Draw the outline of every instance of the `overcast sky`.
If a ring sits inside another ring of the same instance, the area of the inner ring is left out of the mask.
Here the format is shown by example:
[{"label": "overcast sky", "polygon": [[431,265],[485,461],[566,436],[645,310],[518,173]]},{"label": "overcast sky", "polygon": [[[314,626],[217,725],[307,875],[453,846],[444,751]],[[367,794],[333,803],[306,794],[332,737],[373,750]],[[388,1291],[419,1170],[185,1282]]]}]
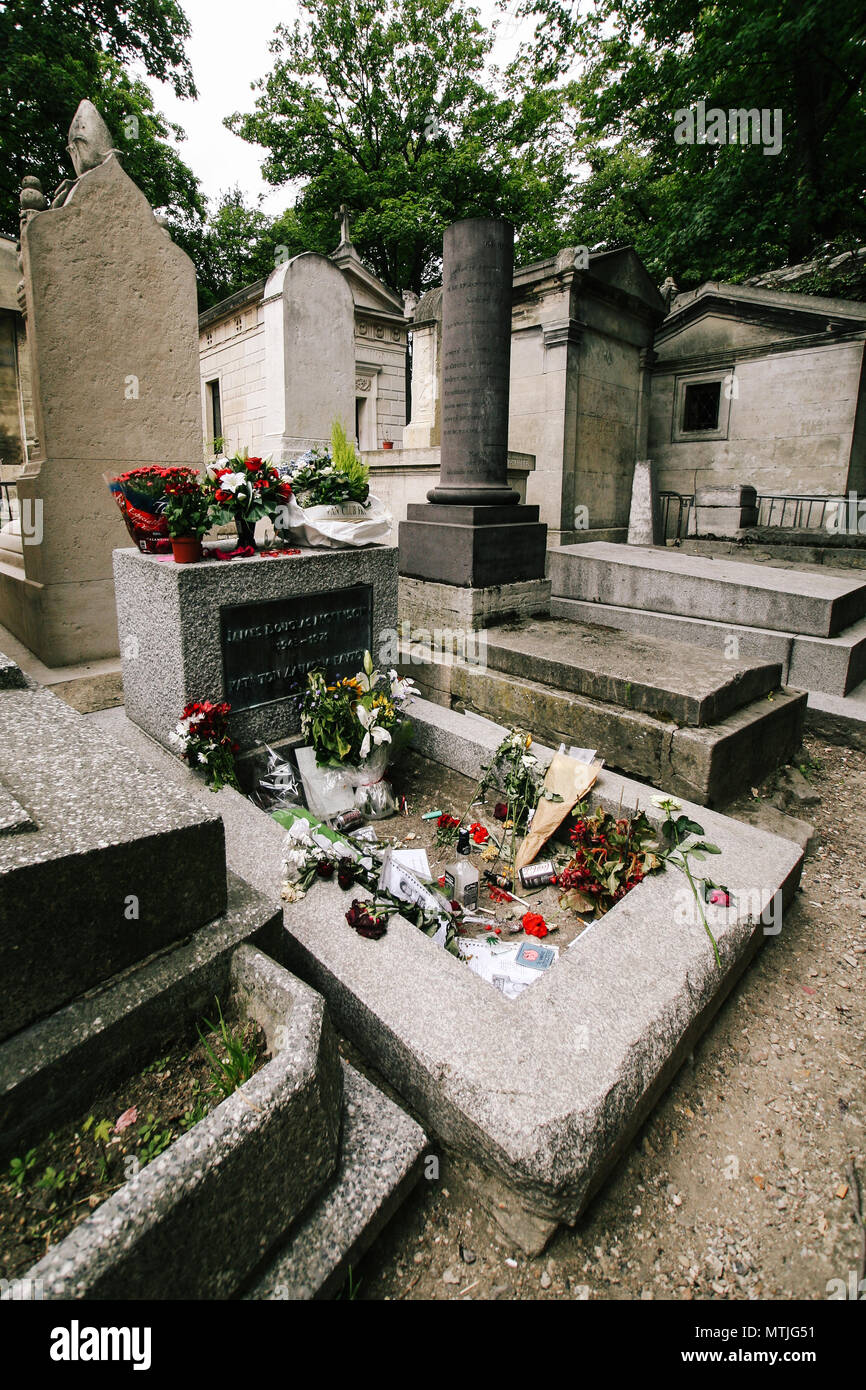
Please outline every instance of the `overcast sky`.
[{"label": "overcast sky", "polygon": [[[272,190],[263,180],[259,170],[264,151],[232,134],[221,121],[235,110],[251,110],[256,98],[249,85],[268,72],[273,62],[267,46],[278,23],[292,23],[298,12],[296,0],[181,0],[193,30],[187,48],[199,94],[198,101],[177,100],[169,87],[148,79],[159,110],[185,130],[187,138],[179,147],[183,158],[200,180],[207,196],[215,200],[222,191],[238,184],[249,200],[263,193],[265,210],[278,213],[292,200],[291,189]],[[520,27],[508,14],[501,16],[494,0],[475,0],[485,22],[501,17],[500,35],[494,55],[496,62],[509,61],[519,39]],[[509,0],[509,13],[515,9],[519,0]]]}]

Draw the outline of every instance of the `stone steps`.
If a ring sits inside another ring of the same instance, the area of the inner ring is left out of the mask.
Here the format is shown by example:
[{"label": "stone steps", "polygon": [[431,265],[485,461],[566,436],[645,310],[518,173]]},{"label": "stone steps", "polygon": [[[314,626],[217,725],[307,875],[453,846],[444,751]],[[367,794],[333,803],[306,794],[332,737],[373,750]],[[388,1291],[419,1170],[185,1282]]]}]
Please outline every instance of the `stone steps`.
[{"label": "stone steps", "polygon": [[866,616],[866,585],[858,580],[691,555],[667,548],[625,546],[597,542],[554,549],[549,553],[553,595],[563,598],[765,629],[791,634],[831,638]]},{"label": "stone steps", "polygon": [[782,668],[779,662],[749,663],[704,650],[686,649],[679,642],[561,619],[537,619],[532,622],[495,627],[487,632],[486,651],[488,668],[517,677],[531,676],[534,681],[681,725],[702,726],[713,724],[781,686]]},{"label": "stone steps", "polygon": [[462,707],[503,723],[531,729],[535,736],[548,743],[596,747],[608,766],[648,781],[702,805],[719,805],[769,774],[776,766],[792,757],[801,742],[807,695],[784,689],[746,704],[713,724],[684,726],[618,704],[602,702],[531,679],[456,663],[450,669],[450,697]]},{"label": "stone steps", "polygon": [[843,697],[854,689],[866,678],[866,619],[860,619],[836,636],[824,638],[718,621],[571,598],[554,595],[551,601],[551,615],[581,624],[599,624],[611,629],[685,643],[724,655],[732,648],[733,639],[740,658],[782,663],[782,682],[794,688]]}]

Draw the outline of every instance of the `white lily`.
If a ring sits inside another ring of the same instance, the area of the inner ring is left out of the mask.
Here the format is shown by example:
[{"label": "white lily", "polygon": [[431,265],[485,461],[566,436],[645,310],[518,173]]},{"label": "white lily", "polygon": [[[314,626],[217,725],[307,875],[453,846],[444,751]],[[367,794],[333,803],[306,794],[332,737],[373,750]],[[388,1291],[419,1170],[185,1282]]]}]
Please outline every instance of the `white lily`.
[{"label": "white lily", "polygon": [[357,717],[367,732],[361,744],[360,753],[361,758],[367,758],[372,746],[377,746],[391,741],[391,733],[377,724],[379,709],[368,709],[360,704],[356,708]]},{"label": "white lily", "polygon": [[418,694],[418,688],[414,680],[410,678],[400,678],[396,669],[391,668],[388,673],[390,684],[390,691],[392,700],[404,700]]},{"label": "white lily", "polygon": [[246,484],[248,475],[244,472],[237,472],[224,476],[220,481],[220,487],[224,490],[232,493],[236,492],[241,485]]}]

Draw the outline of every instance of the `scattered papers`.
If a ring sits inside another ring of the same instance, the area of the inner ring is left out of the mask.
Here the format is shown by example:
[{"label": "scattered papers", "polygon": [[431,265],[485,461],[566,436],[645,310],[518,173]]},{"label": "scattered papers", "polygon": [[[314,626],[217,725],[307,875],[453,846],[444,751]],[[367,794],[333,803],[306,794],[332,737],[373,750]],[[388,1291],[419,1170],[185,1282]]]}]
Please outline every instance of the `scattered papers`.
[{"label": "scattered papers", "polygon": [[[450,912],[450,906],[447,900],[424,884],[413,869],[400,862],[400,855],[414,856],[418,851],[395,850],[390,848],[385,851],[378,887],[389,893],[396,899],[418,906],[429,912]],[[424,857],[426,863],[426,851]]]},{"label": "scattered papers", "polygon": [[467,960],[470,970],[499,990],[506,998],[515,999],[558,960],[559,948],[528,942],[518,943],[465,938],[459,938],[458,945],[459,953]]},{"label": "scattered papers", "polygon": [[426,850],[422,848],[416,849],[392,849],[390,857],[392,862],[408,869],[420,878],[428,880],[432,877]]}]

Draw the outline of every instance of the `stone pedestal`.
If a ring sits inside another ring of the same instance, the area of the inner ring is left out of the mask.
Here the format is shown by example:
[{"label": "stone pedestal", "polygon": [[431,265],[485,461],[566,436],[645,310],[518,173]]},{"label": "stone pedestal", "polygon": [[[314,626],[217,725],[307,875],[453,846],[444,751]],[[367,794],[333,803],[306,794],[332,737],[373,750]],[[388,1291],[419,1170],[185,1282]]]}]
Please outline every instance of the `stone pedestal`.
[{"label": "stone pedestal", "polygon": [[539,508],[534,506],[495,506],[408,504],[406,522],[400,524],[401,573],[437,582],[472,587],[484,587],[543,578],[547,528],[539,519]]},{"label": "stone pedestal", "polygon": [[242,559],[177,566],[169,557],[143,555],[132,549],[115,551],[114,567],[126,713],[130,719],[165,746],[186,702],[207,699],[231,703],[230,730],[242,749],[286,739],[300,732],[297,697],[306,689],[308,671],[320,669],[339,676],[357,673],[367,649],[376,661],[396,643],[397,548],[376,545],[361,549],[303,551],[298,557]]},{"label": "stone pedestal", "polygon": [[439,485],[428,493],[429,504],[411,504],[400,528],[400,572],[416,579],[468,588],[487,588],[544,579],[546,526],[539,521],[539,508],[519,505],[519,496],[507,483],[508,412],[513,258],[513,227],[501,219],[469,219],[447,228],[443,246],[442,373],[442,441]]},{"label": "stone pedestal", "polygon": [[744,530],[758,525],[758,510],[756,488],[746,485],[732,487],[698,488],[695,495],[695,532],[696,536],[735,538]]},{"label": "stone pedestal", "polygon": [[665,539],[662,533],[657,487],[652,460],[644,459],[636,462],[634,470],[628,533],[628,544],[645,546],[663,544]]}]

